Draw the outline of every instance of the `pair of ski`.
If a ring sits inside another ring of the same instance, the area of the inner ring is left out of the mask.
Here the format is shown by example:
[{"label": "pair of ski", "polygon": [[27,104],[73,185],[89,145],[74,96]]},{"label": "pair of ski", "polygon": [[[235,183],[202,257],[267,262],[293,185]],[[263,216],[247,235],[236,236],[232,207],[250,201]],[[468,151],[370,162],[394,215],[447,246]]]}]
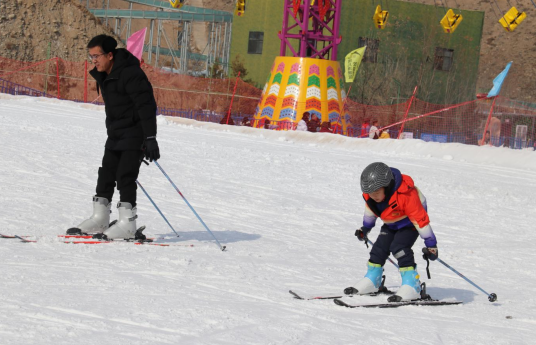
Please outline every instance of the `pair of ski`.
[{"label": "pair of ski", "polygon": [[[131,243],[135,245],[142,245],[161,246],[165,247],[172,246],[176,246],[193,247],[193,244],[162,243],[154,242],[155,238],[148,238],[144,240],[104,240],[94,239],[93,235],[58,235],[57,237],[63,240],[62,243],[71,244],[98,244],[121,243]],[[9,239],[18,239],[25,243],[36,243],[37,241],[30,236],[8,235],[4,234],[0,234],[0,238]]]},{"label": "pair of ski", "polygon": [[[342,300],[343,297],[348,296],[352,297],[355,296],[370,296],[393,295],[393,292],[387,289],[382,283],[378,292],[366,295],[349,295],[342,293],[304,294],[289,290],[289,293],[294,296],[295,299],[306,300],[322,300],[329,299],[333,300],[336,305],[351,308],[395,308],[403,306],[435,306],[456,305],[464,303],[460,301],[441,301],[433,299],[426,293],[426,286],[424,282],[422,286],[421,298],[416,300],[396,302],[378,303],[369,304],[361,303],[349,303]],[[344,290],[352,289],[351,287]]]}]

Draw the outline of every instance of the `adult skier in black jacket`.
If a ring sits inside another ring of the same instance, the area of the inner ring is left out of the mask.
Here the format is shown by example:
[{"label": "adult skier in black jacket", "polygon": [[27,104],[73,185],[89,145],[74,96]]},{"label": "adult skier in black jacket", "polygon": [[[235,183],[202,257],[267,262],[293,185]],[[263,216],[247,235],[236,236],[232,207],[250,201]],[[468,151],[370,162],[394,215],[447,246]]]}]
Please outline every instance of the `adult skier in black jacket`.
[{"label": "adult skier in black jacket", "polygon": [[[117,41],[112,37],[105,35],[98,35],[88,42],[89,58],[95,66],[90,73],[97,83],[97,92],[100,92],[105,103],[107,138],[102,164],[98,171],[96,194],[93,198],[93,215],[78,226],[67,231],[68,234],[85,233],[98,233],[97,237],[110,239],[143,237],[142,233],[136,236],[136,191],[137,187],[136,182],[143,156],[151,162],[160,158],[159,148],[156,139],[157,130],[156,121],[156,113],[157,107],[151,84],[140,66],[140,61],[125,49],[116,49]],[[120,195],[120,200],[117,206],[119,215],[116,223],[109,228],[111,208],[111,202],[116,184]]]}]

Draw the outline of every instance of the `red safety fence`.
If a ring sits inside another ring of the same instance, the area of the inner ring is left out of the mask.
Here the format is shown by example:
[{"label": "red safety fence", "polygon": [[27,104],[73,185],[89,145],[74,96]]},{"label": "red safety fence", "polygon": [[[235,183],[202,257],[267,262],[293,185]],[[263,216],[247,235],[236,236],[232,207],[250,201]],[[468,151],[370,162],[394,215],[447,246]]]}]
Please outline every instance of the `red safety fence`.
[{"label": "red safety fence", "polygon": [[[377,125],[383,132],[381,137],[406,139],[410,138],[440,142],[456,142],[468,144],[486,144],[520,149],[534,147],[536,131],[536,104],[529,104],[499,97],[491,99],[486,98],[453,105],[442,105],[428,103],[412,97],[403,103],[383,106],[364,105],[351,101],[346,102],[348,128],[343,132],[340,126],[330,123],[327,131],[354,137],[368,137],[371,126],[377,121]],[[238,79],[222,79],[202,78],[166,72],[143,64],[144,70],[153,86],[160,113],[205,121],[227,123],[227,113],[237,126],[246,116],[254,127],[275,130],[296,130],[296,124],[290,121],[271,121],[267,123],[266,119],[255,120],[252,115],[262,91]],[[88,62],[70,62],[58,58],[32,63],[0,58],[0,92],[5,93],[52,97],[82,102],[101,103],[96,91],[96,82],[86,73],[94,67]],[[320,130],[321,124],[315,129]]]},{"label": "red safety fence", "polygon": [[[71,62],[56,58],[34,63],[18,61],[0,57],[0,79],[18,84],[25,87],[45,93],[49,96],[69,100],[88,102],[96,102],[100,100],[96,90],[96,83],[88,73],[93,67],[92,63],[84,62]],[[173,73],[144,64],[142,67],[152,84],[157,102],[161,106],[168,108],[202,110],[209,110],[219,112],[227,111],[230,107],[235,80],[234,78],[227,79],[205,78],[195,77]],[[251,85],[239,80],[237,86],[232,111],[245,113],[256,107],[262,91]]]},{"label": "red safety fence", "polygon": [[490,139],[486,139],[486,144],[497,146],[504,146],[521,149],[534,146],[536,131],[536,105],[517,102],[501,97],[491,99],[480,99],[453,105],[443,105],[427,103],[418,99],[411,99],[404,103],[387,106],[371,106],[352,103],[349,107],[352,123],[350,127],[354,131],[348,133],[349,136],[368,137],[370,128],[374,121],[378,121],[377,126],[384,131],[389,131],[388,135],[392,138],[412,138],[440,142],[456,142],[476,145],[480,144],[487,131]]}]

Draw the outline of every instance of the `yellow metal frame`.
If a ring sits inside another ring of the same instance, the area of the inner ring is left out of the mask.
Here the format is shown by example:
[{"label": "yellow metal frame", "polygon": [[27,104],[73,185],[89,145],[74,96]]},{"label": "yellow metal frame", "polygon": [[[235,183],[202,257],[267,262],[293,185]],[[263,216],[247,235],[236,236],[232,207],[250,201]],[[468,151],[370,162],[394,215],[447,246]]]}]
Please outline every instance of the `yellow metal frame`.
[{"label": "yellow metal frame", "polygon": [[179,9],[184,5],[184,1],[186,0],[169,0],[169,2],[173,8],[177,8]]},{"label": "yellow metal frame", "polygon": [[388,11],[382,11],[381,5],[377,5],[373,18],[375,25],[378,29],[384,29],[388,19],[389,13]]},{"label": "yellow metal frame", "polygon": [[526,17],[527,16],[525,12],[520,12],[514,7],[512,7],[499,21],[499,23],[503,26],[506,31],[511,32],[515,30],[515,29]]},{"label": "yellow metal frame", "polygon": [[245,12],[246,2],[246,0],[237,0],[235,12],[236,17],[237,16],[243,16]]},{"label": "yellow metal frame", "polygon": [[445,15],[440,22],[440,23],[443,28],[445,33],[453,33],[456,29],[463,19],[463,16],[460,14],[455,14],[453,10],[449,9]]}]

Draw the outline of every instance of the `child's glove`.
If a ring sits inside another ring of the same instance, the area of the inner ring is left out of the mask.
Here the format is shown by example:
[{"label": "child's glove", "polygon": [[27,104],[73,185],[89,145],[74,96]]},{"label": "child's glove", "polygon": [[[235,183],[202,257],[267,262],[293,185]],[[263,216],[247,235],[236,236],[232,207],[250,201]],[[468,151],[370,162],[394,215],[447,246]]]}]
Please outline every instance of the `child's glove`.
[{"label": "child's glove", "polygon": [[425,247],[422,249],[423,253],[423,259],[427,260],[428,259],[433,261],[437,259],[438,257],[438,248],[436,247]]}]

